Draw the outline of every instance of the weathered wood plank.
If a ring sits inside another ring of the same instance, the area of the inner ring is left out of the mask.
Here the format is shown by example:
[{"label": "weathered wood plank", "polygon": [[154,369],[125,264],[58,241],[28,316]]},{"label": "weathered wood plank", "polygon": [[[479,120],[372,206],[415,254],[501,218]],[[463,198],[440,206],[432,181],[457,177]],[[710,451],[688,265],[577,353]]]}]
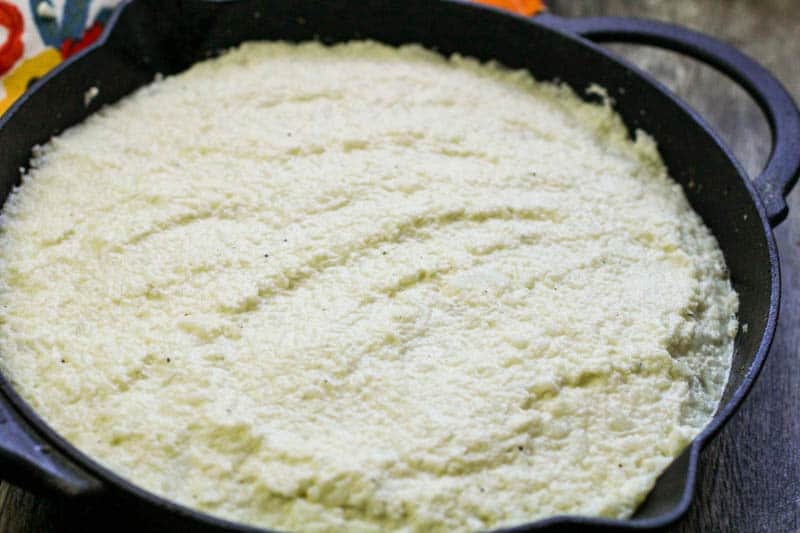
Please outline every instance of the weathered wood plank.
[{"label": "weathered wood plank", "polygon": [[[695,501],[685,519],[668,530],[687,533],[700,531],[777,532],[800,530],[800,416],[800,330],[798,324],[800,306],[800,189],[790,197],[790,216],[776,231],[782,260],[783,299],[779,329],[767,363],[752,392],[740,410],[703,453]],[[551,0],[550,5],[557,14],[577,16],[622,15],[656,18],[704,31],[738,47],[773,71],[800,102],[800,40],[795,36],[800,24],[800,11],[795,0],[772,0],[755,2],[747,0],[674,0],[668,1],[614,0]],[[762,167],[769,150],[770,135],[765,121],[747,95],[722,76],[687,59],[641,47],[612,47],[656,76],[697,109],[722,136],[752,176]]]}]

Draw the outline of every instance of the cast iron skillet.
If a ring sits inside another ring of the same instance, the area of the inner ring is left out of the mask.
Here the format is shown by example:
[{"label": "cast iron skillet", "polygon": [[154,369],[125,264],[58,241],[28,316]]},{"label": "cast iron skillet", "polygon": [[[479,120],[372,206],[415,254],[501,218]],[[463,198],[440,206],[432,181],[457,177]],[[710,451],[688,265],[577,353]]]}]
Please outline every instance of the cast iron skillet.
[{"label": "cast iron skillet", "polygon": [[[517,527],[508,531],[647,529],[664,526],[683,515],[692,497],[699,451],[742,402],[762,366],[773,336],[779,305],[779,266],[772,228],[786,216],[784,196],[796,181],[800,162],[800,114],[788,94],[767,71],[734,49],[686,29],[655,22],[611,18],[566,20],[548,14],[529,19],[459,1],[403,0],[241,0],[225,2],[137,0],[117,8],[101,41],[47,75],[0,120],[0,184],[3,200],[20,178],[20,169],[28,165],[32,147],[151,80],[158,73],[171,74],[247,39],[319,40],[329,43],[365,37],[393,44],[420,43],[445,53],[457,52],[487,60],[496,59],[510,67],[528,69],[540,80],[562,80],[583,95],[592,82],[606,88],[629,129],[641,128],[655,137],[672,176],[683,186],[691,203],[718,239],[740,298],[739,320],[744,326],[736,337],[732,373],[720,410],[710,424],[663,474],[649,497],[630,521],[561,516]],[[3,478],[21,486],[66,498],[77,520],[193,531],[258,531],[190,510],[141,490],[88,458],[49,428],[0,375],[0,465]],[[773,132],[773,149],[765,171],[751,182],[725,146],[696,113],[646,75],[590,42],[609,40],[644,43],[683,52],[722,70],[747,90],[764,111]],[[87,105],[83,96],[90,87],[98,87],[99,95]]]}]

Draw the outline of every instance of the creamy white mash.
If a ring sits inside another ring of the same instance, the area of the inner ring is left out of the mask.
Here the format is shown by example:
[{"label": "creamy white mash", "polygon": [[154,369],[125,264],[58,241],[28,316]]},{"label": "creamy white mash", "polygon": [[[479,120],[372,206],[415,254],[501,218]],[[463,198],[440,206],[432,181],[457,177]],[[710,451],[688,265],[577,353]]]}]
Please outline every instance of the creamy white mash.
[{"label": "creamy white mash", "polygon": [[419,47],[358,42],[327,48],[317,44],[252,43],[142,89],[43,145],[3,212],[0,242],[0,351],[3,371],[43,418],[77,446],[135,483],[181,503],[233,520],[295,531],[466,531],[518,524],[561,513],[625,518],[635,510],[662,471],[710,419],[727,378],[738,306],[718,245],[667,173],[652,140],[641,132],[633,142],[610,106],[585,104],[566,88],[534,81],[530,75],[460,57],[446,59]]}]

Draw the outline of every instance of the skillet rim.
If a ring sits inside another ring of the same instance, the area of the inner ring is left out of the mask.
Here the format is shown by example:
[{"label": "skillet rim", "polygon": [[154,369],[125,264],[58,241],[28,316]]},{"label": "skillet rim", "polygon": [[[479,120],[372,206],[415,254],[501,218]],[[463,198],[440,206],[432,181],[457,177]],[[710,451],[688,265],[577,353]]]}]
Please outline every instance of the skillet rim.
[{"label": "skillet rim", "polygon": [[[558,515],[514,526],[492,530],[498,533],[515,533],[573,526],[643,530],[660,528],[677,521],[688,509],[693,499],[700,452],[710,440],[732,416],[745,400],[761,370],[774,338],[780,306],[780,270],[777,244],[760,197],[741,165],[721,138],[696,111],[651,75],[599,45],[574,33],[553,27],[535,17],[527,17],[490,6],[476,4],[466,0],[439,0],[462,9],[479,10],[534,25],[605,57],[651,86],[700,127],[730,163],[747,191],[759,216],[769,260],[770,292],[768,314],[755,355],[740,383],[726,404],[719,408],[712,419],[684,450],[681,455],[688,454],[686,477],[680,502],[666,513],[650,518],[613,519],[575,515]],[[277,531],[225,519],[181,504],[140,487],[106,467],[62,437],[18,394],[5,374],[0,371],[0,400],[22,418],[32,432],[42,438],[85,475],[97,479],[101,485],[99,492],[104,496],[113,488],[112,496],[132,497],[163,510],[214,528],[249,533],[270,533]],[[109,42],[121,18],[130,7],[135,5],[135,0],[123,0],[113,11],[100,38],[90,46],[60,64],[40,79],[0,117],[0,130],[4,129],[29,99],[51,80]],[[194,0],[194,3],[237,3],[243,0]]]}]

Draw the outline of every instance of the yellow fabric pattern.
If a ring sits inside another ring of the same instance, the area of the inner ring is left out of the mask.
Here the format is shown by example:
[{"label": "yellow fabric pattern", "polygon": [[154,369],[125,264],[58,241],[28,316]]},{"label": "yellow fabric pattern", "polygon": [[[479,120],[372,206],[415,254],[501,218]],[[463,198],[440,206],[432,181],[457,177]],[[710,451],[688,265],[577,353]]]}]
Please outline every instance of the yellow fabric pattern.
[{"label": "yellow fabric pattern", "polygon": [[18,98],[27,90],[28,86],[38,78],[43,76],[62,61],[62,57],[58,50],[51,48],[47,48],[37,54],[23,61],[8,75],[1,80],[5,90],[5,95],[0,101],[0,115],[4,113],[14,102]]}]

